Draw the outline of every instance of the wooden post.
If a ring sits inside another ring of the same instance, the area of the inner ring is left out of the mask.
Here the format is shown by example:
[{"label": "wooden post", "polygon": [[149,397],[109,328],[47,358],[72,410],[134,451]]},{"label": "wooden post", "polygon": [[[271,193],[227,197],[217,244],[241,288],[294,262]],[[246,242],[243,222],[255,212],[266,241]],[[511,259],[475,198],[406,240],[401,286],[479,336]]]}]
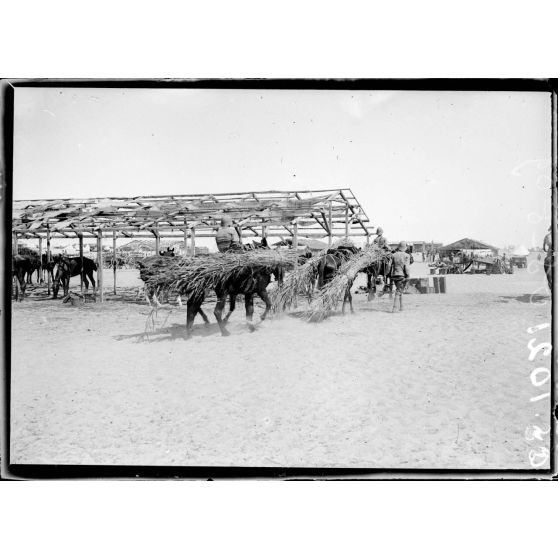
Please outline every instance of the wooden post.
[{"label": "wooden post", "polygon": [[83,235],[82,233],[78,233],[79,250],[80,262],[80,290],[83,295],[83,289],[84,285],[83,278],[83,269],[84,265],[83,258]]},{"label": "wooden post", "polygon": [[117,277],[117,268],[116,247],[116,231],[113,230],[113,294],[116,295]]},{"label": "wooden post", "polygon": [[329,204],[328,215],[328,224],[329,232],[328,243],[328,247],[331,247],[333,240],[333,233],[332,212],[332,203],[330,200]]},{"label": "wooden post", "polygon": [[184,231],[183,229],[184,235],[184,239],[183,252],[184,256],[187,256],[188,255],[187,244],[188,234],[187,221],[188,220],[184,219]]},{"label": "wooden post", "polygon": [[13,254],[16,255],[18,254],[18,240],[17,233],[14,232],[12,236],[13,244]]},{"label": "wooden post", "polygon": [[99,302],[104,303],[103,282],[103,264],[102,241],[102,230],[99,230],[97,234],[97,284],[99,292]]},{"label": "wooden post", "polygon": [[154,255],[158,256],[159,255],[160,247],[160,240],[159,233],[157,229],[155,229],[154,228],[153,233],[155,236],[155,250],[156,254]]},{"label": "wooden post", "polygon": [[262,241],[265,238],[267,238],[267,225],[263,224],[265,225],[262,225]]},{"label": "wooden post", "polygon": [[43,269],[42,258],[42,238],[43,237],[39,236],[39,283],[43,283],[44,281]]},{"label": "wooden post", "polygon": [[369,246],[370,244],[370,236],[367,232],[366,237],[366,246]]},{"label": "wooden post", "polygon": [[47,296],[50,296],[51,292],[51,286],[50,275],[51,277],[50,270],[51,260],[50,237],[50,230],[48,224],[47,227],[47,237],[46,235],[47,243]]},{"label": "wooden post", "polygon": [[195,255],[195,247],[196,243],[195,226],[191,227],[191,256],[194,257]]},{"label": "wooden post", "polygon": [[348,239],[349,235],[349,217],[348,219],[349,210],[348,203],[346,203],[345,208],[345,238]]}]

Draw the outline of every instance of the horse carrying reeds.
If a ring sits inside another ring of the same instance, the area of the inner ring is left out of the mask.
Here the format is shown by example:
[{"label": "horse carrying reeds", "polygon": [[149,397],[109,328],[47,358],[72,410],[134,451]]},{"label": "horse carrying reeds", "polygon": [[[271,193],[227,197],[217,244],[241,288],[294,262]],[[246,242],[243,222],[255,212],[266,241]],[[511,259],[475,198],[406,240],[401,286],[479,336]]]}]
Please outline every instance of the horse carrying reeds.
[{"label": "horse carrying reeds", "polygon": [[[359,272],[372,273],[371,269],[375,266],[383,265],[389,260],[390,254],[374,245],[361,250],[344,251],[344,255],[338,262],[334,273],[330,274],[312,299],[309,310],[304,313],[305,317],[310,321],[320,321],[324,319],[342,303],[342,311],[344,311],[347,300],[352,308],[350,290]],[[329,251],[324,251],[293,271],[286,279],[282,288],[276,290],[273,294],[273,307],[279,311],[294,303],[299,295],[305,295],[313,289],[313,283],[320,266]]]},{"label": "horse carrying reeds", "polygon": [[[207,292],[213,290],[217,296],[217,303],[214,312],[223,336],[228,334],[226,324],[235,306],[235,300],[238,295],[244,295],[246,307],[247,322],[251,325],[253,313],[253,298],[256,294],[264,301],[266,308],[261,317],[262,321],[272,307],[266,291],[272,275],[279,269],[293,268],[297,257],[296,253],[285,251],[256,250],[244,252],[228,252],[190,258],[157,258],[140,268],[140,276],[146,285],[146,289],[160,297],[171,291],[178,293],[187,300],[187,336],[191,333],[195,316],[200,311]],[[223,318],[222,314],[228,297],[230,297],[231,305],[228,315]]]}]

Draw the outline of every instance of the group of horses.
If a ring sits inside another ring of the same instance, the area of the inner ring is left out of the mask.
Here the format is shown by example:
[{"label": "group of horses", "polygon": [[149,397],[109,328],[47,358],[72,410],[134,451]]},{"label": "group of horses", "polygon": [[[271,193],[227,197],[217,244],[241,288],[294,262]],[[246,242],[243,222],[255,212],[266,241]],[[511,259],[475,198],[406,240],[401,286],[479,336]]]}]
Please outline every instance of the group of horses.
[{"label": "group of horses", "polygon": [[[222,335],[231,335],[226,326],[230,317],[236,306],[236,300],[239,295],[244,295],[247,325],[252,331],[255,329],[252,323],[254,310],[254,299],[256,295],[265,303],[265,309],[261,317],[264,321],[271,308],[271,303],[267,290],[273,276],[280,286],[283,281],[283,269],[280,265],[271,269],[257,269],[247,268],[230,278],[225,279],[219,282],[213,287],[217,300],[214,313]],[[196,314],[200,314],[205,323],[209,325],[209,320],[202,309],[206,293],[188,296],[187,304],[186,336],[191,337]],[[254,241],[249,244],[237,244],[232,247],[232,251],[271,250],[264,237],[261,242]],[[157,256],[144,259],[139,265],[140,271],[140,277],[142,277],[142,272]],[[175,257],[174,249],[169,248],[159,252],[159,256],[168,257]],[[309,251],[299,256],[299,264],[303,263],[312,255]],[[229,311],[224,315],[227,300],[229,300]],[[147,297],[153,297],[153,293],[148,293]]]},{"label": "group of horses", "polygon": [[[387,292],[392,296],[393,288],[393,284],[391,280],[391,253],[386,251],[385,257],[382,258],[359,271],[366,273],[367,281],[366,289],[369,301],[375,298],[377,294],[380,296]],[[325,287],[328,283],[332,281],[341,266],[349,259],[361,250],[353,246],[338,246],[340,247],[329,249],[320,259],[317,269],[317,286],[319,290]],[[342,313],[345,314],[345,306],[348,301],[351,313],[354,313],[351,290],[354,284],[351,281],[347,286],[342,305]]]},{"label": "group of horses", "polygon": [[[284,281],[283,268],[279,266],[274,269],[256,269],[248,268],[237,274],[216,284],[214,290],[217,300],[214,313],[222,335],[226,336],[230,334],[226,327],[230,317],[236,306],[236,300],[239,295],[244,295],[246,317],[246,322],[251,330],[255,329],[252,323],[254,311],[254,297],[258,296],[266,306],[260,320],[265,320],[271,308],[271,302],[267,290],[273,276],[280,287]],[[32,283],[32,275],[37,270],[37,281],[40,281],[39,272],[41,266],[51,277],[53,288],[52,298],[56,299],[61,284],[65,298],[68,294],[70,278],[81,275],[86,291],[90,282],[94,290],[96,285],[93,273],[98,267],[92,259],[59,255],[53,256],[50,262],[44,253],[41,261],[37,253],[15,254],[12,259],[13,272],[21,291],[21,299],[18,293],[16,284],[16,300],[22,300],[27,282]],[[350,246],[341,246],[328,250],[319,260],[312,283],[312,291],[316,283],[319,290],[331,281],[341,266],[360,249]],[[378,285],[388,287],[389,270],[387,257],[385,261],[374,264],[363,270],[367,275],[367,287],[369,299],[374,298]],[[195,316],[199,313],[205,323],[209,323],[209,319],[202,309],[206,294],[189,296],[187,302],[186,337],[192,334]],[[265,238],[260,242],[233,246],[235,250],[271,250]],[[345,311],[345,303],[348,302],[353,313],[351,284],[347,290],[342,310]],[[302,265],[313,255],[309,250],[298,256],[298,265]],[[174,247],[159,252],[159,256],[168,257],[175,257]],[[146,267],[155,257],[149,257],[139,264],[140,271]],[[229,303],[229,311],[225,314],[227,299]]]},{"label": "group of horses", "polygon": [[[239,295],[244,295],[246,322],[252,332],[255,328],[252,323],[254,311],[254,297],[258,296],[263,302],[265,307],[260,319],[265,320],[272,306],[267,290],[273,276],[278,284],[282,286],[284,269],[279,266],[275,269],[259,269],[247,268],[241,272],[216,284],[213,289],[217,299],[214,314],[222,335],[226,336],[231,335],[226,326],[236,306],[236,300]],[[317,282],[317,288],[321,289],[330,282],[343,264],[361,250],[351,246],[340,246],[329,250],[321,256],[315,269],[311,287],[312,292]],[[390,257],[386,252],[386,258],[362,270],[367,276],[367,287],[369,300],[373,298],[380,288],[380,296],[387,291],[391,292],[390,277]],[[187,302],[186,337],[191,337],[196,314],[200,314],[205,323],[209,325],[209,319],[202,309],[207,293],[189,295]],[[270,250],[265,238],[259,243],[254,241],[250,244],[232,246],[232,251],[259,250]],[[352,305],[351,285],[348,286],[341,312],[345,312],[345,302],[349,302],[351,312],[355,312]],[[298,264],[302,265],[313,255],[310,250],[298,256]],[[142,271],[158,257],[149,257],[139,264],[141,278]],[[174,248],[159,253],[159,256],[175,257]],[[146,293],[147,301],[156,300],[154,293]],[[229,300],[229,309],[225,315],[226,301]]]},{"label": "group of horses", "polygon": [[40,273],[42,268],[49,276],[53,287],[53,300],[58,297],[60,285],[62,285],[64,296],[68,296],[70,278],[81,275],[86,290],[88,290],[90,281],[94,291],[96,286],[93,272],[97,270],[97,264],[91,259],[83,256],[83,268],[80,257],[71,257],[59,254],[52,256],[50,260],[46,254],[39,255],[33,251],[27,250],[12,256],[12,276],[15,280],[16,290],[15,298],[19,301],[23,300],[27,284],[33,284],[33,273],[37,273],[37,284],[43,280]]}]

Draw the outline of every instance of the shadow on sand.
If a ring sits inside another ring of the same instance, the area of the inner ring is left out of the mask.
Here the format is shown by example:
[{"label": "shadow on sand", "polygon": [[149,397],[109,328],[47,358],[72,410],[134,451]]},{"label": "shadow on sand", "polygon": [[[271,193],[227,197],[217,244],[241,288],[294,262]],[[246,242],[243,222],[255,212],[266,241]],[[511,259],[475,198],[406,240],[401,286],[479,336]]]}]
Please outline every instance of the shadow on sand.
[{"label": "shadow on sand", "polygon": [[513,300],[523,303],[534,304],[532,303],[544,305],[543,301],[550,301],[551,297],[548,295],[526,294],[518,296],[500,296],[499,302],[504,303],[508,303]]},{"label": "shadow on sand", "polygon": [[[118,335],[113,338],[118,341],[127,340],[135,340],[138,342],[151,342],[175,340],[186,340],[186,328],[185,324],[179,324],[175,323],[171,325],[153,330],[145,330],[139,333],[124,335]],[[217,323],[213,324],[202,324],[194,325],[192,332],[192,336],[205,337],[211,335],[221,334]]]},{"label": "shadow on sand", "polygon": [[[362,312],[386,313],[391,314],[391,306],[388,308],[380,308],[377,306],[360,306],[355,308],[354,314],[351,313],[347,306],[344,315],[341,309],[329,312],[325,319],[328,319],[332,317],[342,317],[344,316],[349,317],[352,315],[357,315]],[[309,310],[300,310],[298,311],[291,311],[285,314],[287,317],[292,318],[301,319],[305,321],[309,321]]]}]

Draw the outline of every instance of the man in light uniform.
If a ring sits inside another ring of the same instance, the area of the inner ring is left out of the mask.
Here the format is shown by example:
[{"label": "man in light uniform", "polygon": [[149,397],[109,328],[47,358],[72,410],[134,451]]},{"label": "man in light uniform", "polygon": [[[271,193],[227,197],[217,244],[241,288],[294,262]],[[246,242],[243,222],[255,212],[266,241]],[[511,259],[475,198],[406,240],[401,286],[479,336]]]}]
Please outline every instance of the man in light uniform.
[{"label": "man in light uniform", "polygon": [[390,250],[387,240],[383,235],[383,230],[381,227],[377,227],[377,232],[376,230],[377,237],[374,239],[373,244],[378,246],[376,247],[381,248],[387,251],[391,251]]},{"label": "man in light uniform", "polygon": [[403,311],[402,299],[402,295],[405,289],[406,283],[410,276],[410,256],[406,251],[407,247],[406,242],[400,242],[392,258],[392,270],[391,274],[392,280],[395,284],[396,290],[392,312],[395,312],[399,301],[399,310]]},{"label": "man in light uniform", "polygon": [[240,240],[238,232],[234,226],[231,217],[225,215],[221,220],[221,224],[216,234],[216,241],[219,252],[226,252],[230,250],[238,249],[240,246]]}]

